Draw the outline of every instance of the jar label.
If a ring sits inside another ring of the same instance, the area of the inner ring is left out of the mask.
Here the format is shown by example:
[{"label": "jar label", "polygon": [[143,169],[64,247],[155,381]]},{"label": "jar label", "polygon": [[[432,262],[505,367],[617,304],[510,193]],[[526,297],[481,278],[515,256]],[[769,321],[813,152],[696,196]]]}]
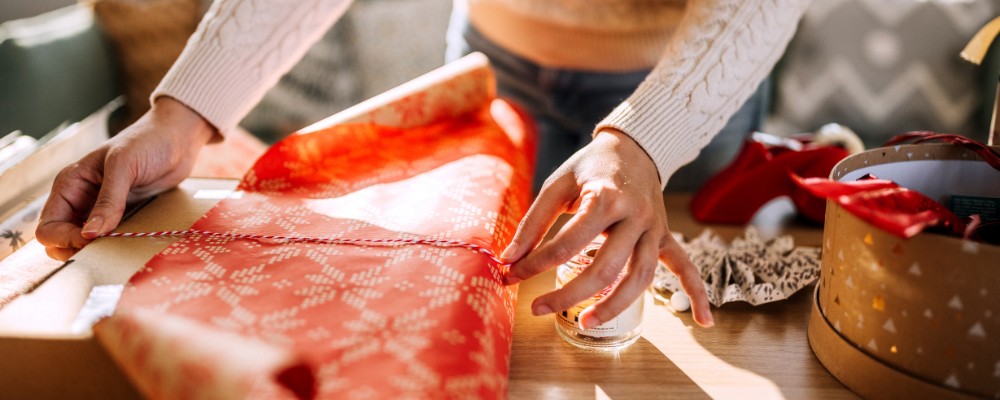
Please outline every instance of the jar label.
[{"label": "jar label", "polygon": [[596,302],[596,300],[592,298],[578,304],[569,309],[557,314],[557,320],[561,328],[572,333],[601,338],[618,336],[626,334],[636,329],[642,323],[643,305],[644,296],[641,296],[625,310],[616,317],[597,326],[589,329],[581,329],[579,323],[579,316],[582,311]]}]

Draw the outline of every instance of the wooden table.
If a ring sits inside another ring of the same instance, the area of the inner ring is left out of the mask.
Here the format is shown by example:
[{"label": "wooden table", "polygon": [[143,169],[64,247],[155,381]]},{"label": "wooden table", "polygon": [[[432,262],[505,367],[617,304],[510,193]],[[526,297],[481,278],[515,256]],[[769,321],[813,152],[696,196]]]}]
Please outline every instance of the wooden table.
[{"label": "wooden table", "polygon": [[[826,371],[813,354],[807,342],[806,331],[813,286],[805,288],[788,300],[754,307],[744,303],[731,303],[712,310],[716,325],[710,329],[699,328],[693,323],[690,312],[675,314],[647,293],[642,337],[629,347],[616,353],[583,350],[566,343],[556,334],[553,316],[537,317],[531,316],[530,305],[534,298],[554,288],[554,269],[521,283],[512,350],[509,393],[511,399],[577,399],[728,398],[751,399],[774,398],[858,398]],[[765,207],[752,222],[766,238],[780,233],[794,235],[797,245],[820,246],[823,229],[796,221],[790,202],[776,202]],[[688,196],[674,195],[666,199],[671,229],[688,237],[699,234],[703,228],[692,220],[687,212]],[[730,239],[742,233],[742,227],[712,226],[722,237]]]},{"label": "wooden table", "polygon": [[[710,329],[694,327],[690,313],[674,314],[647,294],[645,307],[644,332],[639,341],[617,353],[581,350],[563,341],[555,332],[553,316],[533,317],[529,308],[532,299],[554,287],[554,273],[550,271],[521,283],[511,359],[509,394],[511,399],[577,399],[730,398],[751,399],[774,398],[858,398],[826,371],[812,354],[806,339],[806,324],[811,302],[811,288],[804,289],[789,300],[755,307],[740,303],[727,305],[713,310],[716,326]],[[781,203],[767,207],[753,222],[766,238],[781,232],[792,234],[798,244],[819,246],[822,236],[821,228],[796,223],[790,203]],[[701,232],[702,227],[694,223],[686,213],[686,196],[670,196],[667,201],[672,229],[690,237]],[[730,239],[742,232],[742,227],[712,227],[725,238]],[[36,259],[47,260],[39,246],[32,254]]]}]

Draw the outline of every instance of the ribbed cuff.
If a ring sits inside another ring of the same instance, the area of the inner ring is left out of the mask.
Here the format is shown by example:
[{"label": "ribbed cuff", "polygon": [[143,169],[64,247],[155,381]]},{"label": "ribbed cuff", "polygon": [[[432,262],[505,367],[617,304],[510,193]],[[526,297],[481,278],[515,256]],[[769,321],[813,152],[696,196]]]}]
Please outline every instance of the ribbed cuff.
[{"label": "ribbed cuff", "polygon": [[658,83],[646,81],[625,101],[617,107],[602,121],[596,126],[595,133],[604,128],[614,128],[628,135],[642,147],[654,162],[659,173],[661,187],[665,187],[669,179],[678,169],[694,160],[703,146],[696,138],[698,129],[705,121],[699,122],[697,116],[688,110],[688,95],[677,93]]},{"label": "ribbed cuff", "polygon": [[161,96],[169,96],[183,103],[197,112],[216,128],[224,136],[236,127],[239,122],[262,97],[269,85],[262,84],[260,76],[241,67],[241,63],[235,62],[217,49],[203,43],[190,43],[151,95],[151,102]]}]

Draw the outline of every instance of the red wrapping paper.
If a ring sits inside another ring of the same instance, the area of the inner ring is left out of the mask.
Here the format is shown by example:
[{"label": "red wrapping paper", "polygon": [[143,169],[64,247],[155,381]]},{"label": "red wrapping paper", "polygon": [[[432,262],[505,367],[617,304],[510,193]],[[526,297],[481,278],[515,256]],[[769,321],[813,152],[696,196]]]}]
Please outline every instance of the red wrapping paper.
[{"label": "red wrapping paper", "polygon": [[[502,398],[506,393],[516,288],[501,284],[502,267],[487,255],[466,249],[413,244],[373,246],[239,239],[193,235],[183,238],[153,258],[129,281],[115,315],[97,327],[98,337],[141,390],[152,397],[208,398],[225,386],[226,397],[290,397],[365,398]],[[401,129],[364,124],[343,125],[292,136],[272,147],[243,178],[236,196],[223,200],[191,228],[213,232],[322,238],[458,240],[499,252],[509,241],[529,204],[534,136],[524,118],[505,102],[496,99],[474,112],[415,128]],[[205,346],[204,337],[228,335],[256,343],[273,356],[250,362],[244,354],[249,348],[218,340],[213,355],[192,360],[184,351],[150,360],[153,349],[167,341],[180,348]],[[198,328],[178,340],[178,329],[168,329],[179,320]],[[121,335],[122,325],[143,335]],[[205,390],[172,388],[195,385]],[[303,366],[313,374],[300,374]]]}]

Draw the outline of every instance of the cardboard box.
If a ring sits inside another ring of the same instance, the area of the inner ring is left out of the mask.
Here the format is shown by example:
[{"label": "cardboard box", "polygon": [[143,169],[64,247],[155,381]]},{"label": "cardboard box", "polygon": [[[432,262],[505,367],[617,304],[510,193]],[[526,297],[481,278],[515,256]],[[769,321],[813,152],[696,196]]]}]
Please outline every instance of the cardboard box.
[{"label": "cardboard box", "polygon": [[[855,392],[869,398],[941,398],[1000,397],[1000,246],[925,232],[909,239],[902,239],[872,226],[832,202],[828,201],[824,238],[822,272],[816,295],[818,300],[809,324],[810,345],[824,366]],[[953,195],[1000,198],[1000,172],[992,168],[971,151],[953,145],[923,144],[874,149],[847,158],[834,168],[830,178],[852,182],[868,172],[920,192],[945,205]]]},{"label": "cardboard box", "polygon": [[[114,238],[96,240],[75,256],[35,290],[21,296],[0,310],[0,386],[1,398],[140,398],[139,394],[108,357],[89,329],[74,331],[73,324],[87,300],[93,287],[104,285],[123,285],[150,258],[177,238]],[[237,186],[237,180],[189,179],[178,188],[160,195],[119,226],[117,232],[140,232],[154,230],[186,229]],[[39,245],[27,250],[41,251]]]},{"label": "cardboard box", "polygon": [[[54,269],[42,284],[29,293],[23,293],[0,311],[0,398],[140,398],[140,394],[108,356],[89,329],[90,323],[76,324],[94,288],[99,286],[122,285],[154,255],[178,239],[174,238],[103,238],[93,242],[67,262]],[[485,56],[474,53],[328,118],[300,131],[306,133],[337,124],[370,122],[383,125],[405,127],[420,125],[461,114],[478,107],[495,96],[493,73]],[[237,186],[237,180],[187,179],[178,189],[161,194],[120,225],[115,232],[142,232],[187,229]],[[12,257],[11,263],[27,262],[38,263],[44,253],[40,245],[32,241],[19,257]],[[40,265],[22,268],[36,274],[48,266]]]}]

